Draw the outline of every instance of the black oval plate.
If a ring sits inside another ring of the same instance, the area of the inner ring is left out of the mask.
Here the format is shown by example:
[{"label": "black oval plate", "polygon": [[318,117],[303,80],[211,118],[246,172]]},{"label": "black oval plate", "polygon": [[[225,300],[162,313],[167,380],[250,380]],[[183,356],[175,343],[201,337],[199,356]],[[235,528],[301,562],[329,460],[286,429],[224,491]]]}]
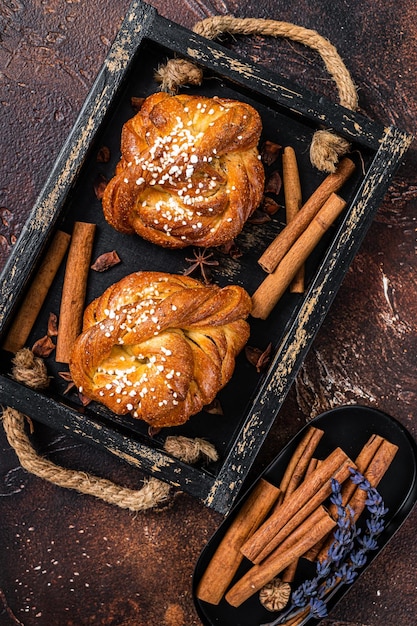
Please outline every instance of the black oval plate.
[{"label": "black oval plate", "polygon": [[[355,457],[372,434],[379,434],[398,446],[398,451],[390,467],[381,481],[378,488],[389,511],[385,518],[386,522],[385,530],[378,539],[378,549],[368,555],[367,564],[362,568],[361,574],[396,532],[409,514],[417,500],[416,468],[417,464],[417,444],[406,429],[396,420],[387,414],[376,409],[355,405],[338,407],[320,415],[306,425],[287,445],[261,476],[277,486],[294,451],[306,428],[313,425],[324,430],[324,435],[317,449],[317,455],[326,456],[339,445],[351,458]],[[263,608],[256,594],[236,609],[223,600],[216,606],[199,600],[196,596],[197,585],[218,545],[237,512],[254,485],[252,485],[231,511],[205,547],[195,567],[193,583],[193,595],[196,608],[204,626],[255,626],[272,621],[278,614],[270,612]],[[304,580],[314,576],[314,567],[303,560],[294,587]],[[329,612],[350,587],[342,584],[326,603]],[[250,564],[245,558],[236,575],[235,580],[241,577]],[[320,620],[310,618],[305,624],[317,624]]]}]

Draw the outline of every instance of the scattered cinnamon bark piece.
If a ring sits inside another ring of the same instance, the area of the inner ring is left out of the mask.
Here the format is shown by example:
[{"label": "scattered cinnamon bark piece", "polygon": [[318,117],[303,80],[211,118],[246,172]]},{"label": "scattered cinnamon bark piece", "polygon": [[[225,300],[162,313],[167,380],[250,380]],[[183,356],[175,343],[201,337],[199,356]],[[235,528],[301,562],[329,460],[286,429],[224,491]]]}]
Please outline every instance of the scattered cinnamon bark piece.
[{"label": "scattered cinnamon bark piece", "polygon": [[98,272],[103,272],[120,263],[121,260],[117,252],[115,250],[107,252],[100,255],[91,266],[91,269]]},{"label": "scattered cinnamon bark piece", "polygon": [[278,158],[281,149],[281,145],[271,141],[266,140],[263,145],[261,149],[261,159],[264,164],[268,166],[272,165]]},{"label": "scattered cinnamon bark piece", "polygon": [[299,211],[296,217],[282,230],[268,247],[259,259],[259,263],[264,270],[269,273],[273,272],[288,251],[294,243],[302,234],[318,212],[331,195],[338,191],[353,173],[355,169],[355,165],[351,159],[346,157],[340,161],[335,173],[329,174],[305,203]]},{"label": "scattered cinnamon bark piece", "polygon": [[256,318],[266,319],[289,286],[296,273],[317,245],[324,234],[330,227],[346,206],[346,202],[336,194],[332,194],[301,235],[290,248],[274,271],[267,276],[252,296],[253,309],[251,315]]},{"label": "scattered cinnamon bark piece", "polygon": [[3,346],[4,349],[13,353],[23,348],[31,331],[37,317],[67,250],[70,240],[70,235],[61,231],[57,231],[48,250],[47,251],[43,260],[31,283],[30,287],[23,302],[5,339]]},{"label": "scattered cinnamon bark piece", "polygon": [[236,259],[241,257],[243,253],[241,251],[238,247],[234,239],[220,246],[219,245],[219,250],[223,253],[229,255],[231,258]]},{"label": "scattered cinnamon bark piece", "polygon": [[222,598],[243,559],[240,549],[242,545],[252,534],[267,515],[279,494],[279,489],[263,479],[260,479],[234,519],[213,556],[197,587],[197,597],[201,600],[213,604],[218,604]]},{"label": "scattered cinnamon bark piece", "polygon": [[7,228],[11,227],[10,226],[13,221],[13,213],[6,207],[1,205],[0,210],[0,217],[1,223]]},{"label": "scattered cinnamon bark piece", "polygon": [[270,361],[272,348],[272,343],[269,343],[266,349],[262,350],[259,348],[247,345],[245,348],[245,354],[247,359],[251,364],[255,366],[258,373],[264,370]]},{"label": "scattered cinnamon bark piece", "polygon": [[138,97],[135,96],[131,97],[131,105],[133,109],[137,112],[142,108],[143,103],[145,99],[144,97]]},{"label": "scattered cinnamon bark piece", "polygon": [[96,159],[97,159],[97,162],[102,163],[108,163],[110,159],[110,149],[106,146],[101,146],[99,150],[98,151]]},{"label": "scattered cinnamon bark piece", "polygon": [[154,437],[161,432],[162,428],[160,427],[150,425],[148,428],[148,433],[149,437],[153,438]]},{"label": "scattered cinnamon bark piece", "polygon": [[82,406],[86,406],[92,402],[92,400],[83,394],[79,392],[78,395],[80,401],[82,405]]},{"label": "scattered cinnamon bark piece", "polygon": [[47,335],[50,337],[56,337],[58,334],[58,319],[56,314],[51,312],[50,311],[48,318],[47,331]]},{"label": "scattered cinnamon bark piece", "polygon": [[269,193],[273,194],[278,195],[281,189],[282,185],[282,179],[280,174],[278,170],[275,170],[268,176],[265,185],[264,191],[267,195]]},{"label": "scattered cinnamon bark piece", "polygon": [[263,224],[271,221],[271,218],[269,214],[263,210],[257,209],[248,220],[249,223],[257,225]]},{"label": "scattered cinnamon bark piece", "polygon": [[275,200],[272,198],[268,196],[264,196],[261,205],[262,210],[270,216],[274,215],[281,207],[279,203]]},{"label": "scattered cinnamon bark piece", "polygon": [[217,415],[224,415],[223,410],[220,402],[218,398],[216,398],[209,404],[204,406],[203,409],[206,412],[210,414]]},{"label": "scattered cinnamon bark piece", "polygon": [[47,358],[53,351],[55,349],[55,345],[52,340],[48,335],[41,338],[34,343],[32,347],[32,351],[34,355],[43,358]]},{"label": "scattered cinnamon bark piece", "polygon": [[75,384],[72,379],[70,372],[62,371],[63,372],[58,372],[58,374],[62,379],[68,383],[68,384],[63,393],[64,395],[74,388],[75,388]]},{"label": "scattered cinnamon bark piece", "polygon": [[81,331],[88,273],[90,265],[96,225],[90,223],[76,222],[74,226],[71,244],[67,261],[61,301],[57,343],[56,362],[68,363],[75,340]]},{"label": "scattered cinnamon bark piece", "polygon": [[94,182],[94,191],[97,198],[97,199],[101,200],[108,183],[108,181],[104,175],[102,174],[98,174],[95,179]]}]

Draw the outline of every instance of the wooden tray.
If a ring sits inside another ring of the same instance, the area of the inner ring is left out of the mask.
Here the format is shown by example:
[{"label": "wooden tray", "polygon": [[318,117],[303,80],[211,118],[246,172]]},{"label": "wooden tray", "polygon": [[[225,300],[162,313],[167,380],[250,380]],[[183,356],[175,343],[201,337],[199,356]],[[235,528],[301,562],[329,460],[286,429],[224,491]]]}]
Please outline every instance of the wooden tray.
[{"label": "wooden tray", "polygon": [[[110,180],[119,157],[120,134],[123,123],[134,114],[130,99],[146,96],[160,89],[154,79],[154,71],[169,58],[179,56],[193,60],[203,69],[205,78],[201,87],[185,88],[186,92],[233,98],[251,103],[261,114],[264,129],[262,139],[294,147],[298,155],[304,198],[308,197],[325,177],[309,164],[308,149],[315,129],[329,127],[349,140],[358,159],[357,171],[340,192],[349,205],[342,218],[332,227],[306,263],[307,289],[303,295],[286,293],[267,321],[251,319],[250,345],[263,349],[272,342],[272,357],[268,369],[259,374],[241,353],[232,379],[219,396],[224,415],[213,415],[203,411],[180,428],[165,429],[152,438],[145,424],[129,417],[119,417],[95,403],[83,408],[75,394],[64,394],[66,382],[57,374],[65,368],[55,363],[53,355],[46,360],[53,380],[49,391],[35,392],[14,381],[10,374],[11,354],[3,351],[0,372],[0,401],[49,426],[69,432],[87,442],[98,445],[130,463],[200,498],[206,505],[223,513],[228,512],[281,406],[382,199],[411,138],[398,128],[384,126],[329,102],[191,32],[159,16],[154,8],[140,1],[133,2],[94,85],[38,199],[0,279],[0,333],[3,338],[56,229],[71,232],[75,220],[96,222],[97,232],[93,258],[115,248],[123,262],[104,273],[91,272],[87,293],[87,303],[102,293],[106,287],[132,271],[151,270],[184,273],[192,250],[165,250],[134,236],[121,235],[106,224],[93,186],[99,175]],[[215,251],[219,263],[212,275],[216,284],[241,284],[252,294],[265,276],[257,261],[266,246],[283,227],[283,213],[280,209],[268,224],[247,224],[236,242],[243,256],[237,258]],[[216,446],[221,460],[208,466],[189,466],[164,453],[163,443],[168,433],[205,438]],[[28,347],[45,334],[49,312],[59,313],[64,267],[60,269],[27,343]],[[112,159],[106,164],[97,162],[97,153],[101,146],[109,147]]]}]

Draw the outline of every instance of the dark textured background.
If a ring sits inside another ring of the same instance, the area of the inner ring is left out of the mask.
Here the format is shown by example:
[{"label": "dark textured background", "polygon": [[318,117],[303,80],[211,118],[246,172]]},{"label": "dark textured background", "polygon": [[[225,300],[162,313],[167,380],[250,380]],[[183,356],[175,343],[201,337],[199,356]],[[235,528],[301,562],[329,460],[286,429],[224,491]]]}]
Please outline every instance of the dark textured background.
[{"label": "dark textured background", "polygon": [[[178,494],[168,510],[137,515],[44,482],[23,471],[0,429],[0,625],[51,626],[89,625],[140,626],[198,626],[191,596],[191,576],[199,552],[223,518],[186,495]],[[348,401],[378,407],[398,418],[415,436],[417,427],[417,353],[416,217],[417,199],[416,144],[413,143],[332,306],[257,462],[255,470],[261,470],[309,417]],[[123,0],[0,0],[0,103],[1,107],[0,194],[0,258],[3,266],[118,29],[129,2]],[[415,82],[417,63],[415,4],[413,0],[366,0],[359,2],[328,0],[285,2],[281,0],[153,0],[153,4],[162,15],[189,27],[204,17],[216,14],[275,18],[315,29],[335,44],[359,89],[361,111],[371,118],[416,133],[417,101]],[[415,539],[417,512],[413,513],[392,541],[323,624],[343,626],[413,626],[417,621],[417,550]],[[256,37],[231,40],[235,50],[316,91],[336,99],[335,88],[314,52],[289,42]],[[135,489],[143,480],[136,470],[67,437],[38,427],[35,435],[41,452],[59,464],[99,473]]]}]

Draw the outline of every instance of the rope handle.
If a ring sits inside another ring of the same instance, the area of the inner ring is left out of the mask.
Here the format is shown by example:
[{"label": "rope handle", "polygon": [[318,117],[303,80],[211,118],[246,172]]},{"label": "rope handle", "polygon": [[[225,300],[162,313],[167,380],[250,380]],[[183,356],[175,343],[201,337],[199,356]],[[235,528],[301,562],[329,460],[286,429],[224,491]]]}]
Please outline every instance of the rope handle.
[{"label": "rope handle", "polygon": [[[308,29],[291,23],[261,18],[238,18],[230,15],[209,17],[195,24],[192,31],[208,39],[214,39],[223,33],[247,35],[261,35],[286,38],[304,44],[319,53],[327,70],[336,83],[340,104],[346,108],[355,111],[358,106],[358,93],[349,72],[333,44],[327,39],[314,30]],[[310,158],[312,165],[321,171],[328,173],[334,172],[340,157],[347,153],[351,149],[348,141],[329,130],[319,130],[314,133],[310,149]],[[184,59],[170,59],[166,65],[158,69],[155,76],[156,80],[161,83],[161,89],[167,91],[175,93],[180,86],[188,84],[200,85],[203,77],[201,69],[191,62]]]},{"label": "rope handle", "polygon": [[[58,486],[76,490],[81,493],[94,496],[108,503],[133,511],[144,511],[164,503],[169,499],[170,485],[154,477],[148,478],[140,489],[134,490],[118,485],[111,481],[85,472],[64,468],[39,455],[34,448],[25,430],[26,416],[14,408],[7,407],[3,410],[2,419],[8,442],[14,450],[22,467],[33,474]],[[34,355],[30,349],[24,348],[17,352],[13,360],[13,377],[31,388],[40,389],[48,387],[49,379],[44,361]],[[192,439],[182,436],[171,436],[166,438],[164,448],[166,452],[186,463],[195,463],[201,458],[212,461],[217,460],[218,456],[212,444],[201,438]]]}]

